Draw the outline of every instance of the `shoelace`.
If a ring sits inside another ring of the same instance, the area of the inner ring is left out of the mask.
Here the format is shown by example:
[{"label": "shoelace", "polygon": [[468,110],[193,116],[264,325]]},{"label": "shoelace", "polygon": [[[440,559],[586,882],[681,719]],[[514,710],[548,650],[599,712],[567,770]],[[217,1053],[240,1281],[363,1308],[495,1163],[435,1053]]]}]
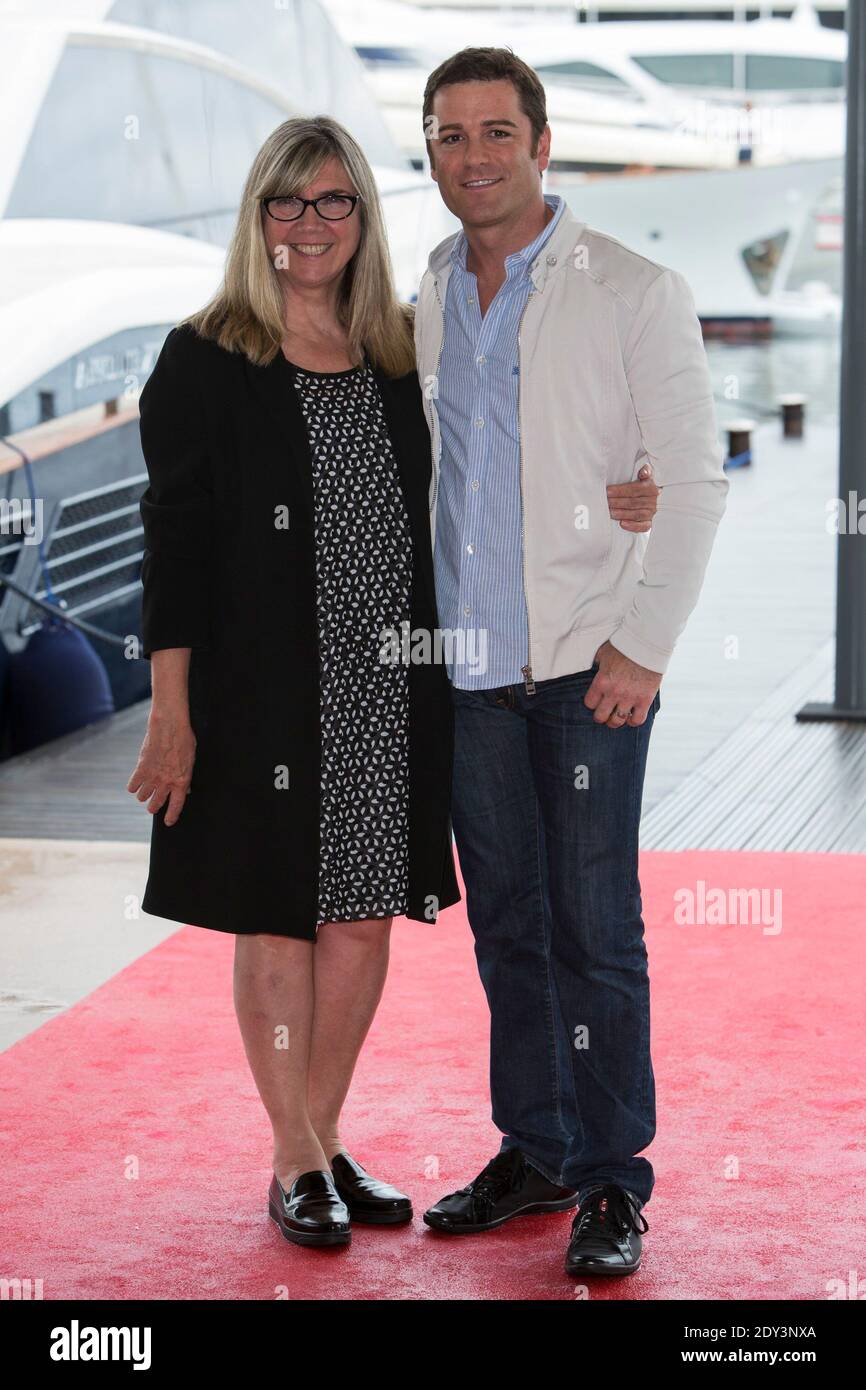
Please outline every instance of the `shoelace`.
[{"label": "shoelace", "polygon": [[[597,1237],[616,1246],[628,1232],[643,1233],[649,1229],[645,1219],[628,1194],[617,1185],[609,1184],[590,1194],[583,1208],[579,1211],[572,1224],[572,1230],[575,1237],[588,1236]],[[636,1224],[635,1217],[641,1224]]]},{"label": "shoelace", "polygon": [[503,1195],[519,1187],[522,1177],[522,1157],[517,1149],[503,1151],[492,1159],[465,1191],[471,1193],[474,1207],[482,1218],[488,1217],[494,1205]]}]

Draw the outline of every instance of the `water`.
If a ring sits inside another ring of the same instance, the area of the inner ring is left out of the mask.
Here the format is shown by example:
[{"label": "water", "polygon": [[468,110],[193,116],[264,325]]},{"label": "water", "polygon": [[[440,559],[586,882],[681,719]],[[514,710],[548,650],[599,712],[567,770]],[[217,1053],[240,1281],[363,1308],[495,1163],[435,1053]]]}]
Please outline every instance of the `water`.
[{"label": "water", "polygon": [[706,341],[706,347],[720,425],[735,418],[746,416],[759,423],[778,410],[777,399],[780,394],[800,393],[806,396],[806,419],[831,423],[838,419],[841,348],[840,335],[816,337],[796,337],[772,339],[766,342],[734,345],[719,341]]},{"label": "water", "polygon": [[[759,422],[778,413],[778,396],[795,393],[806,395],[806,418],[832,424],[838,420],[841,338],[838,332],[737,343],[720,340],[705,340],[720,425],[735,418],[746,416]],[[838,294],[842,291],[842,257],[840,249],[818,249],[818,214],[842,214],[842,179],[833,177],[813,206],[812,217],[802,234],[787,274],[785,289],[797,290],[810,281],[820,281]],[[585,177],[559,172],[547,179],[549,190],[569,196],[569,191],[586,185]],[[615,224],[613,234],[629,245],[629,237]],[[602,215],[593,225],[608,231]],[[667,263],[664,254],[658,255],[662,263]],[[571,207],[579,214],[580,203]]]}]

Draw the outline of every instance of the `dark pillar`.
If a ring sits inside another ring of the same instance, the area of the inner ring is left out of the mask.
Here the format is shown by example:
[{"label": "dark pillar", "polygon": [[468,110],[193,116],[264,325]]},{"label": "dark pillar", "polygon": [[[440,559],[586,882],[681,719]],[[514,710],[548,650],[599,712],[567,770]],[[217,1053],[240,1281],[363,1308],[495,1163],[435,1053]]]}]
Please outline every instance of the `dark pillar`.
[{"label": "dark pillar", "polygon": [[847,6],[848,57],[847,62],[847,138],[845,164],[844,264],[840,409],[840,448],[839,497],[843,502],[837,552],[837,568],[835,697],[833,704],[807,704],[797,714],[798,720],[866,720],[866,511],[859,513],[857,503],[866,499],[866,5],[855,0]]}]

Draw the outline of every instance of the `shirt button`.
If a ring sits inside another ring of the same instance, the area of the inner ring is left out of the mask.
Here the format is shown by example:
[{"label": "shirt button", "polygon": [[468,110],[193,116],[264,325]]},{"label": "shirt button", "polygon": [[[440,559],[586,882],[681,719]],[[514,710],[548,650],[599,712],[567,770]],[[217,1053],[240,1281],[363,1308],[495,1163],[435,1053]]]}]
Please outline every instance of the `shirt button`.
[{"label": "shirt button", "polygon": [[484,354],[478,356],[476,360],[478,364],[484,364],[487,360]]},{"label": "shirt button", "polygon": [[467,296],[467,303],[472,304],[476,303],[475,302],[475,297],[470,295],[471,296]]},{"label": "shirt button", "polygon": [[548,265],[554,265],[557,263],[557,259],[555,255],[548,255],[546,259]]},{"label": "shirt button", "polygon": [[479,480],[475,479],[476,480],[472,480],[470,486],[473,491],[477,491],[480,485]]},{"label": "shirt button", "polygon": [[474,554],[475,548],[473,543],[468,543],[466,547],[467,553]]},{"label": "shirt button", "polygon": [[472,609],[468,606],[464,606],[463,612],[465,616],[471,616]]},{"label": "shirt button", "polygon": [[476,427],[482,427],[484,423],[483,418],[477,418],[474,423],[475,423]]}]

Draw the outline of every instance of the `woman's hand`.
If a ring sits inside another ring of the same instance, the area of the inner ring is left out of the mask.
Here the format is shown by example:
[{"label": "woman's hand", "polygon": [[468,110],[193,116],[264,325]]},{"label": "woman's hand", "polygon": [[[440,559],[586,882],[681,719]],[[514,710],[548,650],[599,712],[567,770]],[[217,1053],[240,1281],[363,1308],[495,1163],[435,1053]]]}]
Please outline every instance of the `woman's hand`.
[{"label": "woman's hand", "polygon": [[637,480],[626,484],[608,485],[606,490],[608,499],[610,516],[619,522],[623,530],[639,533],[651,530],[652,520],[657,510],[657,502],[661,489],[654,483],[652,465],[644,464],[639,471]]},{"label": "woman's hand", "polygon": [[196,748],[196,740],[187,713],[179,711],[168,714],[155,714],[152,709],[136,767],[127,785],[127,790],[136,795],[138,800],[148,802],[147,809],[153,814],[160,810],[167,798],[169,802],[164,823],[169,826],[175,823],[184,807],[192,777]]}]

